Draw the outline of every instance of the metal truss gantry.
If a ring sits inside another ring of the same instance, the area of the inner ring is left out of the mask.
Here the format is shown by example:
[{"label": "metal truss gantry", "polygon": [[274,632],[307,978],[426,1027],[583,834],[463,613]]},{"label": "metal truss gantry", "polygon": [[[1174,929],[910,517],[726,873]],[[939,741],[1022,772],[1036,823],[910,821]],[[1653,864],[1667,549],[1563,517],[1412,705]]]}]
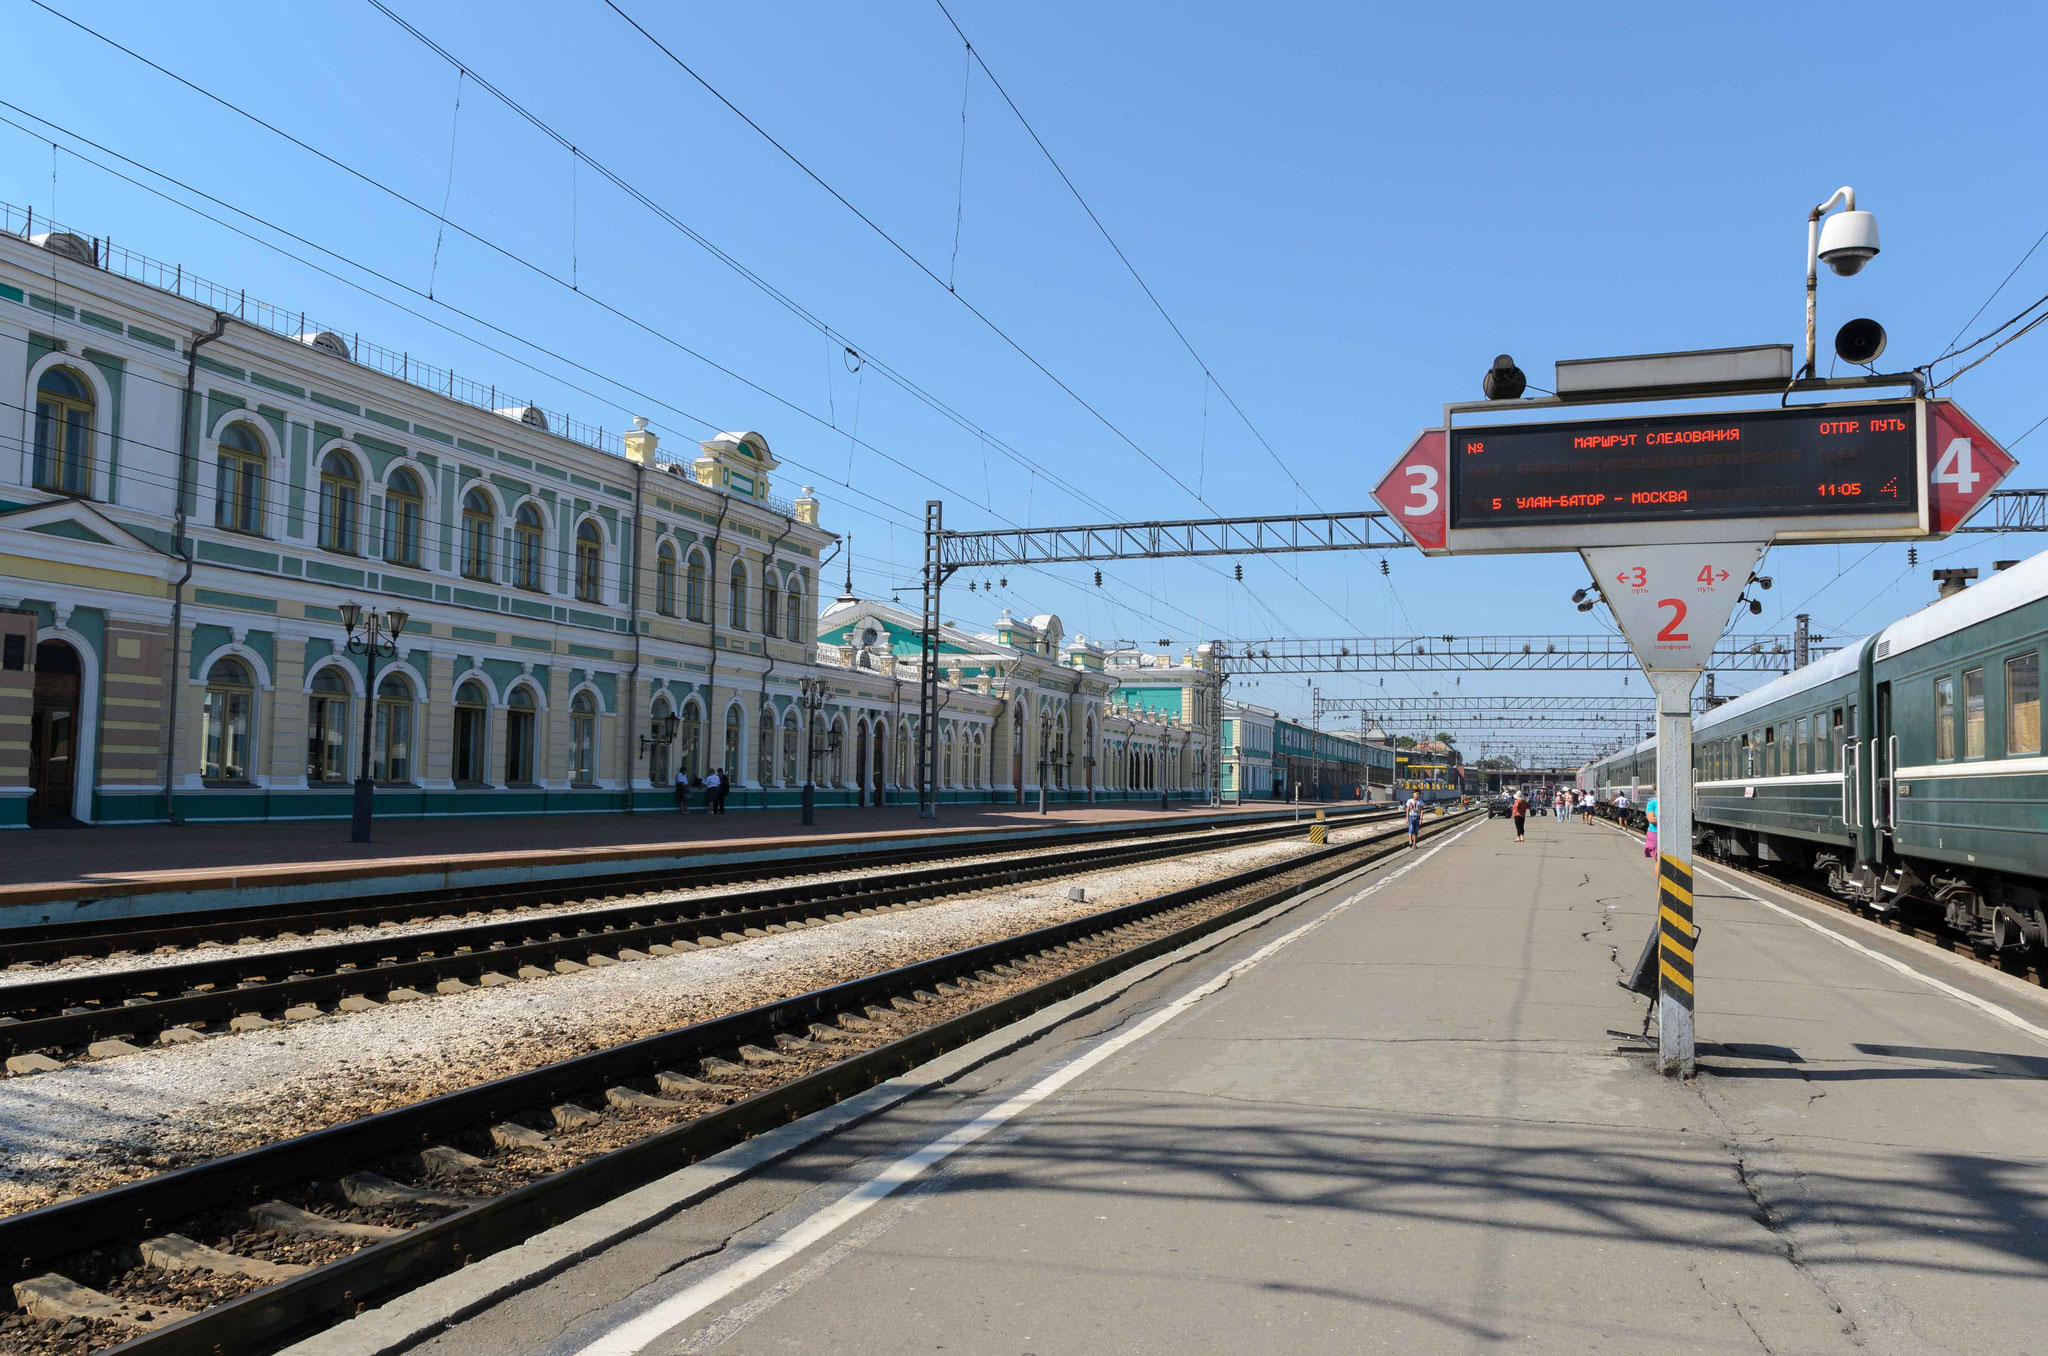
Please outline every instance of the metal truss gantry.
[{"label": "metal truss gantry", "polygon": [[1378,718],[1418,718],[1516,721],[1519,717],[1546,720],[1632,720],[1654,714],[1655,697],[1647,693],[1641,696],[1576,696],[1572,695],[1488,696],[1457,693],[1431,696],[1395,697],[1368,695],[1328,696],[1318,693],[1312,697],[1312,706],[1321,713],[1364,712]]},{"label": "metal truss gantry", "polygon": [[[1217,659],[1225,677],[1261,674],[1437,671],[1558,670],[1640,672],[1640,663],[1620,635],[1579,636],[1559,635],[1482,636],[1443,636],[1417,637],[1359,637],[1316,639],[1278,638],[1218,645]],[[1738,635],[1724,638],[1712,656],[1712,667],[1720,670],[1782,672],[1794,667],[1794,637]],[[1813,658],[1832,651],[1816,644],[1810,651]]]},{"label": "metal truss gantry", "polygon": [[[937,645],[941,590],[946,579],[962,568],[992,568],[1100,561],[1407,549],[1413,544],[1383,511],[1254,516],[957,532],[944,529],[941,500],[927,501],[923,578],[924,624],[917,746],[920,818],[935,818],[936,806],[938,680]],[[1404,650],[1360,650],[1360,641],[1254,641],[1252,652],[1227,658],[1214,648],[1209,654],[1210,799],[1220,803],[1221,687],[1233,673],[1344,672],[1427,670],[1556,669],[1633,671],[1638,665],[1621,638],[1531,637],[1470,637],[1428,641]],[[1987,494],[1984,508],[1959,533],[2048,531],[2048,489],[2001,489]],[[1783,672],[1791,667],[1792,644],[1776,637],[1725,640],[1715,653],[1712,668]]]}]

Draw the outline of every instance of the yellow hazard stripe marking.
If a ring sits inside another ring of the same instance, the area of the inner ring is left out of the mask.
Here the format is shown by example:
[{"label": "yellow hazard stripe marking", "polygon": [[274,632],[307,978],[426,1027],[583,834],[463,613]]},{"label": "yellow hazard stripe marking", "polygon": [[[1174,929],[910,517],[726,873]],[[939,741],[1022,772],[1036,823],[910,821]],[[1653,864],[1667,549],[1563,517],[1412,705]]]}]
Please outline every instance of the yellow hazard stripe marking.
[{"label": "yellow hazard stripe marking", "polygon": [[1660,933],[1661,946],[1663,951],[1681,958],[1689,965],[1693,965],[1695,958],[1693,952],[1668,932]]},{"label": "yellow hazard stripe marking", "polygon": [[1667,961],[1660,959],[1660,970],[1661,974],[1679,988],[1689,995],[1695,991],[1691,978],[1682,973]]},{"label": "yellow hazard stripe marking", "polygon": [[1668,854],[1660,854],[1661,863],[1671,868],[1682,876],[1690,877],[1691,873],[1689,866],[1684,862]]},{"label": "yellow hazard stripe marking", "polygon": [[1671,896],[1690,908],[1694,902],[1692,891],[1668,879],[1660,881],[1660,887],[1663,893]]},{"label": "yellow hazard stripe marking", "polygon": [[1691,936],[1693,932],[1693,926],[1691,920],[1683,917],[1668,907],[1660,907],[1660,917],[1675,927],[1682,936]]}]

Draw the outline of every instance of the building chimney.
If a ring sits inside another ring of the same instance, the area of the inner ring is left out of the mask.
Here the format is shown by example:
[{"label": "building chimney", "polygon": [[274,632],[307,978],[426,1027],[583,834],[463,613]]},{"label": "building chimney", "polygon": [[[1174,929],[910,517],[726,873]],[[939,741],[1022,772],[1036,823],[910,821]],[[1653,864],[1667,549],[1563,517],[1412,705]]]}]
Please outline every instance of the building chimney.
[{"label": "building chimney", "polygon": [[1932,570],[1932,576],[1939,586],[1938,597],[1944,599],[1964,591],[1969,582],[1978,578],[1979,572],[1974,568],[1949,568]]}]

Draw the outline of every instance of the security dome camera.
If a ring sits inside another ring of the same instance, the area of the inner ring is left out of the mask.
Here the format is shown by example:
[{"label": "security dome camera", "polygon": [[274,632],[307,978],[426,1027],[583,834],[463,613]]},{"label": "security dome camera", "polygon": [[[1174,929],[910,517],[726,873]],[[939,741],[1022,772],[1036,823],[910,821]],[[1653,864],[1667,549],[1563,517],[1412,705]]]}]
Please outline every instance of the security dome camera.
[{"label": "security dome camera", "polygon": [[1851,210],[1837,213],[1823,220],[1819,241],[1818,257],[1840,276],[1852,276],[1879,253],[1880,246],[1878,229],[1873,215],[1867,211]]}]

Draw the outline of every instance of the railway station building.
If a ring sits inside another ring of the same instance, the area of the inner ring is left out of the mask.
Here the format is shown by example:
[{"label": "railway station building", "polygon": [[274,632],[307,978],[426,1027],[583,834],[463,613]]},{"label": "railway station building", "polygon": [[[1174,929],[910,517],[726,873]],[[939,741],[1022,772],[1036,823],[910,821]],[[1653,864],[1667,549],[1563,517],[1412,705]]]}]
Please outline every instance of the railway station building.
[{"label": "railway station building", "polygon": [[[728,770],[732,809],[794,805],[814,769],[822,805],[913,801],[916,650],[905,664],[899,611],[842,597],[818,635],[821,568],[838,547],[812,492],[778,497],[776,458],[760,432],[728,431],[677,450],[647,428],[607,431],[514,400],[489,383],[431,366],[130,251],[77,234],[0,232],[0,618],[0,825],[346,818],[366,739],[379,816],[524,814],[671,808],[675,774]],[[1028,799],[1042,780],[1062,798],[1206,789],[1209,750],[1202,726],[1164,711],[1126,709],[1099,647],[1063,638],[1056,618],[1005,619],[990,636],[948,628],[939,767],[948,799]],[[371,663],[348,644],[355,609],[398,622],[390,653]]]}]

